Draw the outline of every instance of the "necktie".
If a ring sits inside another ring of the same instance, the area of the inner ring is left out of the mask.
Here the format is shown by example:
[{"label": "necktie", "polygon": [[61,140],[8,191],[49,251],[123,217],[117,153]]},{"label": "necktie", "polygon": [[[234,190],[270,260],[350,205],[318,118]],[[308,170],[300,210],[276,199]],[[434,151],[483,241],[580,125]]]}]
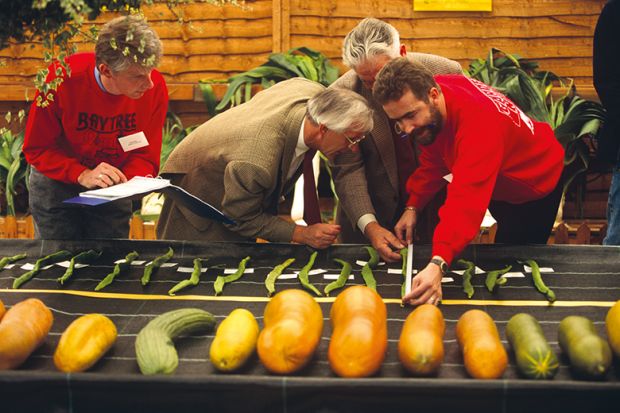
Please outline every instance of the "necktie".
[{"label": "necktie", "polygon": [[303,169],[304,185],[303,189],[304,199],[304,212],[303,216],[307,225],[311,225],[322,222],[321,219],[319,204],[317,190],[315,182],[312,160],[317,150],[310,149],[305,153],[303,161]]}]

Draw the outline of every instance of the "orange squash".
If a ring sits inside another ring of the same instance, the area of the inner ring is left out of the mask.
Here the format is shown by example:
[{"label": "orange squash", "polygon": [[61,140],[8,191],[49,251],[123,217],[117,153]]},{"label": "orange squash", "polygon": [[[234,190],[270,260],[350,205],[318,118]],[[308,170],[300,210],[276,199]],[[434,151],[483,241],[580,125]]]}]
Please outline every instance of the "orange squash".
[{"label": "orange squash", "polygon": [[4,315],[6,311],[5,307],[1,299],[0,302],[0,321]]},{"label": "orange squash", "polygon": [[19,366],[29,357],[31,353],[43,343],[48,334],[53,322],[53,315],[43,302],[37,299],[29,298],[16,304],[8,310],[0,322],[0,370],[11,369]]},{"label": "orange squash", "polygon": [[398,345],[399,357],[404,367],[414,375],[427,376],[436,373],[442,362],[444,357],[443,337],[445,332],[445,321],[442,313],[436,306],[429,304],[423,304],[410,313],[405,322],[402,329]]},{"label": "orange squash", "polygon": [[495,379],[502,376],[507,367],[508,361],[507,353],[501,342],[497,328],[492,318],[486,312],[475,309],[468,311],[461,316],[456,325],[456,335],[463,354],[465,368],[471,377],[482,379]]},{"label": "orange squash", "polygon": [[375,373],[380,367],[384,359],[387,347],[387,313],[385,305],[377,292],[365,286],[357,285],[348,288],[338,295],[331,309],[330,315],[333,331],[328,350],[328,358],[331,369],[338,375],[342,377],[366,377]]},{"label": "orange squash", "polygon": [[304,291],[295,289],[288,289],[280,292],[273,297],[264,309],[264,327],[259,335],[257,343],[257,352],[262,363],[269,371],[279,374],[290,374],[304,367],[312,357],[319,343],[323,327],[323,315],[319,305],[312,296]]}]

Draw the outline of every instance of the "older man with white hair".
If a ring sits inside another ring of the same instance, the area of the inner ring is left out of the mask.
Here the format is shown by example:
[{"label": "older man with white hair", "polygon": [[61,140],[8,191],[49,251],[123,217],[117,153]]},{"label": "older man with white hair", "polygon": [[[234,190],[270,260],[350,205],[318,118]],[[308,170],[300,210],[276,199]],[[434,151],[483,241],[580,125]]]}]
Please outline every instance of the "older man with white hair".
[{"label": "older man with white hair", "polygon": [[[365,18],[345,37],[342,54],[344,63],[351,69],[329,87],[349,89],[365,97],[373,110],[374,126],[367,139],[360,143],[360,151],[342,154],[335,158],[333,165],[334,178],[341,207],[336,221],[342,226],[341,241],[349,243],[365,243],[368,239],[384,259],[391,261],[399,260],[401,256],[393,250],[403,247],[391,231],[402,213],[407,199],[405,184],[407,178],[418,165],[415,147],[408,137],[396,133],[383,109],[372,96],[372,88],[376,75],[389,61],[402,56],[422,64],[434,74],[463,73],[459,63],[436,55],[421,53],[407,53],[404,45],[400,43],[399,33],[392,25],[374,18]],[[436,207],[433,211],[436,218]],[[422,221],[417,229],[423,226]]]},{"label": "older man with white hair", "polygon": [[[317,149],[330,159],[346,151],[356,152],[360,143],[373,125],[372,112],[364,98],[354,92],[343,89],[325,89],[322,85],[303,78],[294,78],[277,84],[259,93],[248,102],[230,109],[209,120],[190,134],[173,150],[162,172],[175,183],[219,209],[235,221],[236,225],[226,225],[199,217],[181,205],[166,199],[158,226],[159,238],[176,239],[246,241],[258,238],[276,242],[296,242],[316,248],[326,248],[334,242],[340,231],[339,225],[320,222],[320,215],[311,219],[308,226],[297,225],[276,215],[281,197],[292,189],[304,166],[304,160],[310,160]],[[310,197],[304,201],[309,206]],[[316,188],[313,195],[316,200]]]}]

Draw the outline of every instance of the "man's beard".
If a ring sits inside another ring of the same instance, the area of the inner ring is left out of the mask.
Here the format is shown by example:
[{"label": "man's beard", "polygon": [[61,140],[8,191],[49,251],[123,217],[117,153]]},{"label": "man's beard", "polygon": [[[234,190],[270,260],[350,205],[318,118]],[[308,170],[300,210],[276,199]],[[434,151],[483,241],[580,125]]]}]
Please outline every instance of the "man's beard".
[{"label": "man's beard", "polygon": [[425,126],[416,128],[412,131],[411,136],[415,141],[424,146],[431,145],[435,140],[442,128],[443,124],[443,119],[439,110],[432,105],[430,110],[431,116],[431,121]]}]

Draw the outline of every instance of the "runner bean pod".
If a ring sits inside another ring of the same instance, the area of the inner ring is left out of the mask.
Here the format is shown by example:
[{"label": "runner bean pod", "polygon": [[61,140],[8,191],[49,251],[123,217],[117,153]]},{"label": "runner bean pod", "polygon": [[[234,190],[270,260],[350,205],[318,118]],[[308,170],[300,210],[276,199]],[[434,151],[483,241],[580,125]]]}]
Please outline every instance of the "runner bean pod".
[{"label": "runner bean pod", "polygon": [[27,257],[27,254],[23,253],[24,254],[18,254],[13,256],[3,257],[0,261],[0,270],[5,269],[6,265],[10,264]]},{"label": "runner bean pod", "polygon": [[177,292],[191,285],[198,285],[202,271],[202,263],[208,260],[197,258],[193,260],[193,270],[189,278],[181,281],[174,286],[169,290],[168,294],[172,296]]},{"label": "runner bean pod", "polygon": [[117,263],[114,268],[112,272],[110,273],[95,287],[95,291],[98,291],[106,287],[111,284],[118,275],[126,270],[130,267],[132,261],[133,261],[138,257],[138,253],[136,251],[132,251],[125,257],[124,261]]},{"label": "runner bean pod", "polygon": [[265,286],[268,291],[268,296],[271,297],[275,292],[275,284],[277,279],[288,266],[292,264],[295,260],[294,258],[290,258],[282,263],[274,267],[272,271],[268,274],[265,280]]},{"label": "runner bean pod", "polygon": [[34,265],[33,269],[23,274],[19,277],[14,280],[12,288],[16,289],[32,278],[42,270],[42,267],[59,262],[65,260],[71,256],[70,251],[62,250],[46,256],[37,260]]},{"label": "runner bean pod", "polygon": [[503,275],[512,269],[512,265],[509,265],[502,269],[490,271],[488,272],[485,280],[485,284],[489,292],[493,292],[497,286],[500,286],[505,284],[507,280],[506,278],[498,278]]},{"label": "runner bean pod", "polygon": [[363,247],[368,251],[370,258],[366,264],[362,267],[361,273],[365,283],[368,287],[376,291],[376,280],[373,273],[372,269],[378,265],[379,261],[379,255],[377,251],[373,248],[368,246]]},{"label": "runner bean pod", "polygon": [[102,253],[91,249],[92,250],[83,251],[76,255],[71,258],[69,265],[65,272],[62,276],[56,280],[62,285],[73,275],[76,262],[77,263],[91,263],[100,257]]},{"label": "runner bean pod", "polygon": [[519,261],[519,263],[524,264],[530,267],[534,284],[536,288],[540,293],[544,294],[549,302],[554,302],[556,299],[555,293],[548,287],[547,287],[542,278],[539,266],[535,260],[527,260],[523,261]]},{"label": "runner bean pod", "polygon": [[225,276],[218,276],[214,284],[215,296],[220,295],[222,292],[225,284],[230,283],[239,279],[243,274],[245,270],[247,261],[250,260],[250,256],[246,256],[245,258],[241,260],[235,273]]},{"label": "runner bean pod", "polygon": [[143,275],[141,279],[141,283],[143,286],[147,285],[150,281],[152,273],[161,267],[161,265],[170,260],[174,253],[173,248],[169,247],[168,251],[163,255],[157,257],[150,263],[145,267]]},{"label": "runner bean pod", "polygon": [[352,268],[351,264],[341,259],[335,258],[334,257],[334,261],[342,265],[341,273],[340,273],[338,278],[327,285],[324,290],[325,295],[328,296],[331,291],[341,288],[345,285],[348,278],[351,273]]},{"label": "runner bean pod", "polygon": [[298,275],[299,280],[303,287],[310,290],[316,294],[316,295],[321,296],[321,292],[312,284],[310,283],[309,278],[309,273],[313,265],[315,260],[318,253],[316,251],[311,254],[309,261],[301,270]]},{"label": "runner bean pod", "polygon": [[463,290],[469,299],[474,295],[474,288],[471,281],[474,273],[475,268],[475,264],[473,262],[462,259],[459,259],[457,262],[462,265],[466,266],[465,272],[463,274],[463,278],[462,282]]}]

